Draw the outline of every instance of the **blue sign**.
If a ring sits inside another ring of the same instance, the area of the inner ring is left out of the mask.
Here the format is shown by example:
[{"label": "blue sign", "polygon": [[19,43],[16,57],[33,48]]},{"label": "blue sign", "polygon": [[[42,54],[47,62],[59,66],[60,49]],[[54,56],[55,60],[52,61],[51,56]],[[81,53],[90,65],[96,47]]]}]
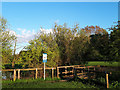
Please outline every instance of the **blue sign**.
[{"label": "blue sign", "polygon": [[43,63],[47,62],[47,53],[43,53]]}]

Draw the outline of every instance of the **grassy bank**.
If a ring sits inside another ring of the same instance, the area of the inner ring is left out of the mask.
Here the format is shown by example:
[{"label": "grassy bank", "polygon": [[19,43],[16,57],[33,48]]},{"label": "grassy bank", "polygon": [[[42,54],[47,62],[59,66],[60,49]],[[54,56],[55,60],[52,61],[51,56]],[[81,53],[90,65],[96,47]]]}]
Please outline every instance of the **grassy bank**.
[{"label": "grassy bank", "polygon": [[45,81],[42,79],[36,79],[38,80],[34,79],[36,80],[28,79],[30,80],[16,80],[15,82],[13,81],[7,80],[2,82],[2,88],[96,88],[94,85],[84,84],[81,82],[77,82],[73,81],[69,82],[61,82],[58,80],[57,80],[54,82],[47,82],[51,79],[48,80],[45,80]]},{"label": "grassy bank", "polygon": [[[105,78],[100,78],[93,80],[87,80],[81,79],[74,81],[75,80],[63,82],[58,81],[61,80],[56,78],[51,81],[54,81],[56,82],[50,82],[51,80],[47,78],[45,81],[42,79],[32,79],[22,80],[18,80],[14,81],[6,80],[2,82],[2,88],[107,88],[103,85],[107,82],[105,82]],[[120,83],[117,81],[115,81],[110,84],[110,88],[116,88],[120,89]]]},{"label": "grassy bank", "polygon": [[114,66],[115,67],[120,66],[120,62],[110,62],[98,61],[89,61],[91,62],[87,62],[89,63],[85,65],[88,66],[92,66],[96,65],[107,66]]}]

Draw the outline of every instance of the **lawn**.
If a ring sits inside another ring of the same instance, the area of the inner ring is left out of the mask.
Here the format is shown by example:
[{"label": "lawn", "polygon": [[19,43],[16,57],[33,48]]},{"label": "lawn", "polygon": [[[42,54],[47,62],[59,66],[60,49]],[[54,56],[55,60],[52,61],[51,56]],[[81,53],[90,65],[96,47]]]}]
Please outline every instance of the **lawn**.
[{"label": "lawn", "polygon": [[[23,79],[14,81],[10,80],[3,80],[2,83],[2,88],[105,88],[105,86],[104,86],[106,83],[105,78],[100,77],[93,80],[81,80],[77,81],[79,80],[73,81],[75,80],[71,81],[62,82],[58,81],[61,80],[57,78],[53,78],[53,79],[48,77],[44,82],[44,79],[43,78],[39,79],[41,78],[35,79]],[[100,61],[96,61],[92,62],[87,62],[89,63],[85,65],[87,66],[95,65],[108,66],[116,66],[114,67],[118,66],[118,62],[112,62],[112,63]],[[120,90],[120,84],[119,80],[112,80],[110,74],[109,77],[110,88],[119,88]],[[113,74],[111,75],[115,77],[113,78],[119,78],[114,75]],[[52,81],[54,82],[51,82]]]},{"label": "lawn", "polygon": [[[73,81],[75,80],[63,82],[58,81],[60,80],[58,79],[52,79],[54,80],[48,79],[44,81],[43,79],[28,79],[24,80],[24,79],[14,81],[6,80],[2,81],[2,86],[3,90],[5,88],[105,88],[104,83],[105,83],[105,79],[103,78],[98,78],[100,79],[90,80],[84,80],[84,79]],[[114,82],[110,84],[110,88],[120,88],[120,83],[117,81]],[[96,83],[99,83],[97,82],[102,83],[101,85]],[[50,81],[55,81],[53,82]]]},{"label": "lawn", "polygon": [[47,82],[50,80],[45,81],[42,79],[41,81],[40,79],[34,80],[28,79],[30,80],[17,80],[14,82],[15,81],[6,80],[2,82],[2,88],[97,88],[93,85],[88,84],[84,84],[81,82],[72,81],[70,82],[59,82],[58,80],[55,82]]},{"label": "lawn", "polygon": [[96,65],[107,66],[114,66],[115,67],[120,66],[120,62],[110,62],[98,61],[89,61],[91,62],[87,62],[89,63],[85,65],[88,66],[92,66]]}]

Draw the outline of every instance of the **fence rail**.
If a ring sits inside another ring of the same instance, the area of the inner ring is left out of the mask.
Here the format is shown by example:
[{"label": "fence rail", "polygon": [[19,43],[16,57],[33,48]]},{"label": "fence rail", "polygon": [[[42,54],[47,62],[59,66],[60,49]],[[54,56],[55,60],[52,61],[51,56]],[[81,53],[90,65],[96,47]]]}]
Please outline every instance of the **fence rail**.
[{"label": "fence rail", "polygon": [[[60,74],[61,75],[65,74],[63,75],[67,76],[65,75],[70,76],[74,76],[74,72],[75,74],[74,70],[78,71],[77,72],[77,76],[78,75],[82,75],[87,72],[85,70],[87,69],[88,72],[91,73],[94,71],[95,71],[95,70],[96,67],[98,68],[101,66],[86,66],[77,65],[73,65],[71,66],[65,66],[51,67],[46,67],[45,70],[51,70],[51,75],[53,79],[55,71],[53,70],[56,70],[57,77],[60,78]],[[37,80],[38,76],[38,70],[42,70],[43,72],[44,68],[29,68],[25,69],[4,69],[0,71],[6,71],[4,72],[10,71],[14,72],[13,79],[15,82],[16,78],[17,76],[19,80],[20,78],[20,72],[23,71],[35,71],[35,77]],[[64,71],[60,71],[60,69],[64,69]],[[93,71],[89,69],[94,69]],[[81,72],[78,72],[79,71],[81,70]],[[71,69],[71,70],[68,69],[72,68]],[[18,72],[17,74],[15,73]],[[92,71],[90,72],[88,71]],[[71,75],[68,75],[69,74]]]},{"label": "fence rail", "polygon": [[[65,78],[69,77],[73,77],[75,75],[75,71],[76,71],[76,75],[80,78],[83,78],[84,76],[84,80],[85,79],[89,78],[86,76],[88,73],[91,74],[93,73],[94,75],[90,77],[94,77],[95,75],[94,71],[95,72],[99,72],[95,69],[98,68],[101,70],[101,69],[100,65],[96,66],[85,66],[77,65],[73,65],[71,66],[65,66],[51,67],[46,67],[45,70],[51,70],[51,74],[52,78],[55,77],[55,70],[57,74],[56,76],[59,78],[60,78],[60,75],[64,75]],[[42,70],[43,72],[44,68],[29,68],[25,69],[6,69],[0,70],[1,71],[5,72],[9,71],[7,72],[12,71],[13,73],[13,79],[15,82],[16,78],[19,79],[21,78],[20,73],[22,71],[35,71],[35,77],[37,80],[38,76],[38,70]],[[107,88],[109,88],[108,74],[106,74]],[[65,69],[62,71],[60,71],[60,69]],[[16,73],[17,72],[19,73]]]},{"label": "fence rail", "polygon": [[[57,77],[59,78],[60,73],[61,74],[59,69],[64,68],[65,70],[66,71],[62,72],[62,74],[66,74],[70,73],[74,74],[74,69],[82,69],[89,68],[87,69],[95,67],[94,68],[96,67],[94,66],[88,66],[84,67],[86,66],[77,65],[73,65],[71,66],[65,66],[51,67],[46,67],[45,70],[52,70],[52,71],[51,75],[53,79],[54,75],[54,70],[58,71],[57,72]],[[38,76],[38,70],[42,70],[45,68],[29,68],[25,69],[6,69],[0,70],[1,71],[5,72],[3,71],[7,72],[8,71],[13,71],[14,72],[13,79],[15,82],[17,75],[19,80],[20,78],[20,72],[23,71],[32,71],[32,70],[36,72],[35,77],[37,80]],[[72,68],[72,71],[69,71],[66,69],[71,68]],[[18,74],[15,73],[18,72]]]}]

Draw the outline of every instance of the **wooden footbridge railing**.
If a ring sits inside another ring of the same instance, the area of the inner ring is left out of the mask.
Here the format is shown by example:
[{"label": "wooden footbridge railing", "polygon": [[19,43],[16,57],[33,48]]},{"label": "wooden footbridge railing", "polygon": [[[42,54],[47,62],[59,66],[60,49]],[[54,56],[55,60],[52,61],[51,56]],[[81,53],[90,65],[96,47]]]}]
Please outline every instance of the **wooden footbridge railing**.
[{"label": "wooden footbridge railing", "polygon": [[[57,77],[60,78],[60,75],[66,74],[64,75],[65,79],[67,77],[71,77],[72,75],[72,78],[75,74],[75,71],[77,75],[80,79],[81,78],[87,79],[89,77],[84,76],[87,75],[89,72],[89,74],[92,73],[93,75],[89,78],[94,77],[95,77],[95,73],[93,72],[96,72],[96,68],[99,68],[101,66],[85,66],[77,65],[74,65],[70,66],[66,66],[52,67],[53,68],[48,67],[44,68],[47,70],[48,68],[48,70],[52,70],[52,74],[51,72],[52,76],[53,79],[54,75],[55,72],[54,71],[55,69],[57,72]],[[43,68],[29,68],[27,69],[6,69],[0,70],[0,71],[4,72],[3,71],[5,72],[10,71],[14,72],[13,79],[15,81],[17,76],[18,76],[17,80],[18,79],[22,78],[20,76],[20,72],[23,71],[31,71],[31,70],[36,72],[35,75],[36,80],[38,77],[38,70],[43,70],[45,69]],[[107,88],[109,88],[108,74],[106,72],[106,76]],[[60,71],[60,69],[64,69],[64,71]],[[19,74],[16,74],[16,70],[18,73]]]},{"label": "wooden footbridge railing", "polygon": [[[77,65],[73,65],[71,66],[62,66],[50,68],[51,67],[47,67],[44,69],[48,70],[46,69],[52,70],[52,74],[51,72],[52,76],[51,74],[52,78],[54,77],[54,72],[55,74],[54,70],[58,71],[57,72],[57,77],[60,78],[60,75],[63,75],[63,73],[65,78],[68,77],[74,76],[74,71],[76,70],[77,71],[77,75],[80,76],[86,74],[85,68],[86,69],[89,71],[92,67],[94,70],[92,71],[95,71],[96,66],[85,66]],[[13,71],[14,72],[13,79],[15,82],[16,78],[18,79],[22,78],[20,76],[20,72],[23,71],[32,71],[30,70],[35,71],[35,77],[37,80],[38,76],[38,70],[42,70],[45,68],[29,68],[27,69],[5,69],[1,70],[6,72],[9,71]],[[64,69],[64,71],[60,71],[60,69]],[[18,74],[15,73],[18,72]]]},{"label": "wooden footbridge railing", "polygon": [[[57,77],[60,78],[60,74],[61,75],[65,74],[66,75],[62,77],[73,77],[75,74],[74,75],[75,71],[75,69],[78,77],[80,76],[80,79],[82,75],[82,77],[88,73],[93,73],[95,70],[96,66],[82,66],[78,65],[74,65],[72,66],[63,66],[57,67]],[[64,67],[65,71],[61,71],[60,73],[60,69],[63,69]],[[69,68],[72,68],[70,71]],[[87,73],[86,70],[85,69],[87,69]],[[94,70],[89,70],[92,69]],[[86,79],[85,77],[84,79]],[[90,71],[92,72],[89,72]],[[69,74],[69,75],[68,76],[68,74]],[[95,74],[94,75],[95,77]]]}]

